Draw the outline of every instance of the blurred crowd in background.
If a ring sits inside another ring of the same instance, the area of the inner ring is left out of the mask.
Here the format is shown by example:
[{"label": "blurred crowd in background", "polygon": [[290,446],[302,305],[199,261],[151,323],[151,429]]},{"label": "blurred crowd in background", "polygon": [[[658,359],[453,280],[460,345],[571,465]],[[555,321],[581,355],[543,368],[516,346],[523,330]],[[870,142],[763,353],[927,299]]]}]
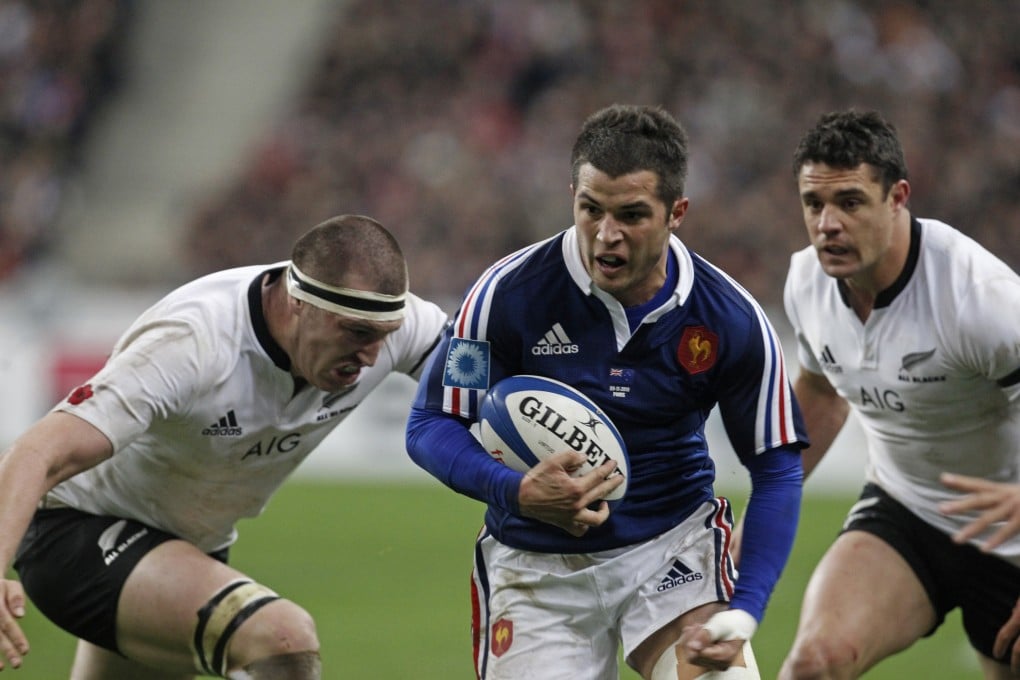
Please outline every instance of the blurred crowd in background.
[{"label": "blurred crowd in background", "polygon": [[[802,131],[824,111],[852,106],[879,109],[898,126],[911,170],[914,214],[942,219],[967,232],[1015,267],[1020,263],[1020,0],[792,0],[774,3],[739,0],[421,0],[352,0],[338,4],[332,29],[312,73],[302,74],[303,92],[257,144],[239,177],[204,197],[183,229],[193,275],[229,266],[280,259],[297,233],[335,213],[363,213],[375,217],[397,234],[408,256],[413,289],[436,299],[456,298],[495,257],[571,225],[569,152],[580,123],[592,112],[612,102],[660,104],[678,116],[691,134],[690,209],[680,235],[691,247],[731,273],[765,303],[778,303],[789,253],[807,244],[789,160]],[[50,194],[59,194],[61,168],[97,99],[116,81],[116,30],[131,30],[115,0],[0,2],[0,54],[3,142],[0,152],[0,238],[6,258],[9,240],[24,245],[46,237]],[[62,107],[33,92],[33,81],[53,90]],[[56,58],[53,41],[65,42]]]},{"label": "blurred crowd in background", "polygon": [[75,174],[84,137],[88,132],[91,119],[116,90],[123,61],[121,51],[130,23],[130,6],[126,0],[0,0],[0,280],[28,260],[45,256],[57,236],[57,225],[69,185]]}]

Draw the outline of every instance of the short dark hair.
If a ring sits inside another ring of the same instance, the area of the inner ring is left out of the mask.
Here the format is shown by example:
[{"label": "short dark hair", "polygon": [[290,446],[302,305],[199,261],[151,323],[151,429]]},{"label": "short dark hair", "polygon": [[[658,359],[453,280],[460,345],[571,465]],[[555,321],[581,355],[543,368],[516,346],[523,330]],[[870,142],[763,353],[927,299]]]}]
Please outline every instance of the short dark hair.
[{"label": "short dark hair", "polygon": [[348,286],[355,278],[373,283],[375,292],[396,296],[406,292],[408,283],[406,261],[396,238],[375,219],[358,215],[341,215],[326,220],[308,230],[294,243],[291,260],[304,274],[333,286]]},{"label": "short dark hair", "polygon": [[586,163],[614,178],[630,173],[649,170],[658,176],[657,195],[668,207],[683,196],[688,156],[688,136],[682,125],[671,115],[660,107],[614,104],[593,114],[585,121],[573,147],[571,156],[572,182],[577,186],[580,167]]},{"label": "short dark hair", "polygon": [[851,109],[823,114],[814,126],[801,138],[793,158],[793,173],[798,177],[803,164],[816,161],[840,169],[850,169],[866,163],[876,168],[884,191],[888,192],[892,185],[899,180],[908,178],[908,171],[903,152],[895,127],[875,111],[861,111]]}]

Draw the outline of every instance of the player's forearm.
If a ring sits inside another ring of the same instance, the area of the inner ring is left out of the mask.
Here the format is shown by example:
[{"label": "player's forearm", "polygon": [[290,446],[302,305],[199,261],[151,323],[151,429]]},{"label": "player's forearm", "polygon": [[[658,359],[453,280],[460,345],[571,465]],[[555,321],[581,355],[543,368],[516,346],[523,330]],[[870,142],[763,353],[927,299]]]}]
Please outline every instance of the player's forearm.
[{"label": "player's forearm", "polygon": [[17,547],[42,497],[60,482],[103,461],[112,454],[112,447],[108,439],[97,429],[80,418],[61,412],[51,412],[27,430],[0,457],[0,557],[4,568],[9,567]]},{"label": "player's forearm", "polygon": [[492,460],[467,428],[454,418],[436,414],[424,409],[412,408],[408,420],[405,443],[409,455],[414,462],[440,481],[459,493],[515,514],[519,514],[518,495],[522,474]]},{"label": "player's forearm", "polygon": [[802,477],[799,450],[784,448],[774,450],[757,457],[747,465],[752,477],[752,492],[743,520],[740,573],[731,607],[745,610],[760,621],[767,603],[791,552],[797,528],[802,492]]},{"label": "player's forearm", "polygon": [[811,445],[802,451],[803,474],[805,479],[810,475],[827,452],[843,427],[849,414],[849,404],[833,390],[823,376],[802,373],[794,383],[794,392],[798,401]]},{"label": "player's forearm", "polygon": [[40,500],[48,489],[46,470],[38,457],[33,456],[22,442],[17,441],[0,456],[0,576],[4,575],[12,563],[19,543],[26,530]]},{"label": "player's forearm", "polygon": [[[842,401],[840,405],[836,405],[837,413],[828,412],[812,417],[805,414],[805,426],[811,441],[811,446],[802,451],[803,472],[805,480],[817,466],[828,451],[844,425],[848,413],[846,403]],[[842,409],[838,408],[841,404]]]}]

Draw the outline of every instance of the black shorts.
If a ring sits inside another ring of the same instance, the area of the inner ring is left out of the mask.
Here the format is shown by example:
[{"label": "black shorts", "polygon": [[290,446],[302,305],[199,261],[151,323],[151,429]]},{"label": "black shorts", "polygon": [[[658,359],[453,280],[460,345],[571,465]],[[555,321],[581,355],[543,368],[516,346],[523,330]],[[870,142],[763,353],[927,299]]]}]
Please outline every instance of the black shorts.
[{"label": "black shorts", "polygon": [[[1009,618],[1020,595],[1020,568],[1002,559],[982,552],[971,544],[956,544],[950,536],[926,523],[876,485],[865,484],[859,501],[849,515],[842,531],[864,531],[877,536],[894,548],[907,562],[925,589],[936,612],[937,623],[925,636],[930,636],[943,622],[946,614],[957,607],[961,609],[963,625],[971,645],[986,657],[993,658],[993,644],[1000,628]],[[860,501],[870,501],[863,506]]]},{"label": "black shorts", "polygon": [[[116,618],[119,596],[128,577],[140,560],[154,548],[176,536],[132,520],[92,515],[68,508],[38,509],[20,545],[13,565],[27,594],[36,607],[56,625],[75,636],[108,650],[120,653],[116,642]],[[211,556],[226,563],[227,549]]]}]

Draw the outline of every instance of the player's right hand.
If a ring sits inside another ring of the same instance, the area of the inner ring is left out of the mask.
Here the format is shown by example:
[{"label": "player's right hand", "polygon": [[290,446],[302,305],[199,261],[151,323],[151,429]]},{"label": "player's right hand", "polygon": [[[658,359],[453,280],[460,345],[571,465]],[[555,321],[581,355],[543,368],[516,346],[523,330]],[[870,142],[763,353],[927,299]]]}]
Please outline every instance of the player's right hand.
[{"label": "player's right hand", "polygon": [[963,493],[958,499],[941,502],[939,508],[942,513],[962,515],[970,513],[978,514],[952,537],[957,543],[964,543],[980,535],[994,525],[998,525],[995,531],[978,547],[987,552],[1001,545],[1020,532],[1020,484],[1013,482],[999,482],[967,475],[943,473],[940,480],[947,487]]},{"label": "player's right hand", "polygon": [[1020,674],[1020,600],[1018,600],[1013,609],[1010,617],[998,632],[993,647],[994,658],[1008,663],[1014,673]]},{"label": "player's right hand", "polygon": [[18,581],[7,579],[0,579],[0,671],[5,667],[4,659],[15,669],[21,666],[23,656],[28,653],[29,649],[28,641],[16,620],[25,615],[25,604],[26,600],[22,586]]},{"label": "player's right hand", "polygon": [[518,498],[521,515],[542,521],[559,527],[574,536],[582,536],[591,528],[602,524],[609,518],[609,504],[603,499],[625,481],[622,475],[612,475],[618,464],[611,460],[581,476],[572,476],[586,461],[585,456],[574,451],[566,451],[552,456],[540,462],[527,472],[521,484]]}]

